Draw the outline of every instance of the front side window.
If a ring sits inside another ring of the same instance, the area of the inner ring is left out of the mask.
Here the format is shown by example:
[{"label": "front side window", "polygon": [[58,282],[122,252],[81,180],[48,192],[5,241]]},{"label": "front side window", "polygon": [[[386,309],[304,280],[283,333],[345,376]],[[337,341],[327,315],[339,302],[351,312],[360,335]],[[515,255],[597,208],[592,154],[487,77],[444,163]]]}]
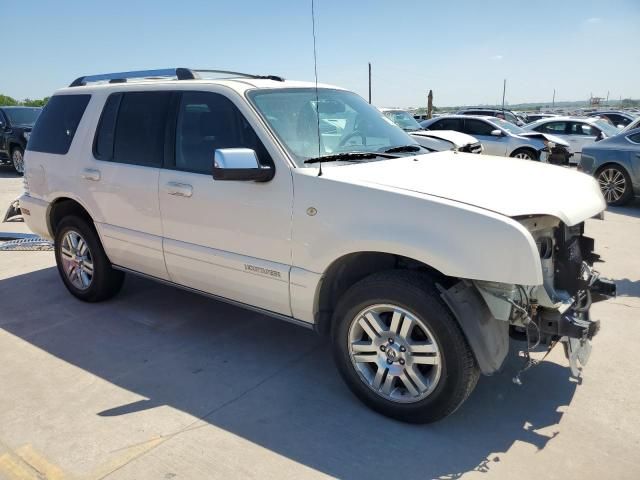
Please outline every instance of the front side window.
[{"label": "front side window", "polygon": [[415,141],[378,110],[353,92],[328,89],[301,88],[302,89],[280,89],[256,90],[249,93],[249,97],[265,121],[289,151],[298,166],[303,166],[306,159],[346,152],[382,152],[391,148],[408,145],[419,145]]},{"label": "front side window", "polygon": [[115,128],[115,136],[113,142],[113,152],[112,161],[120,163],[154,167],[160,167],[163,161],[164,151],[165,128],[171,92],[152,91],[148,92],[131,92],[123,93],[119,105]]},{"label": "front side window", "polygon": [[484,121],[476,119],[466,119],[465,122],[464,133],[474,136],[490,136],[492,131],[496,129],[495,127],[488,123]]},{"label": "front side window", "polygon": [[175,169],[205,174],[211,174],[215,150],[225,148],[248,148],[255,151],[259,161],[263,165],[270,165],[272,162],[263,144],[245,118],[235,105],[227,98],[220,94],[209,92],[184,92],[181,98],[177,120],[175,148]]},{"label": "front side window", "polygon": [[77,129],[91,96],[86,94],[78,95],[57,95],[51,98],[40,114],[32,132],[27,146],[27,150],[53,154],[67,154]]},{"label": "front side window", "polygon": [[556,134],[556,135],[565,134],[566,130],[566,122],[549,122],[535,128],[535,130],[543,133]]},{"label": "front side window", "polygon": [[570,124],[570,128],[569,132],[571,135],[590,136],[597,136],[599,132],[595,128],[588,124],[575,122]]}]

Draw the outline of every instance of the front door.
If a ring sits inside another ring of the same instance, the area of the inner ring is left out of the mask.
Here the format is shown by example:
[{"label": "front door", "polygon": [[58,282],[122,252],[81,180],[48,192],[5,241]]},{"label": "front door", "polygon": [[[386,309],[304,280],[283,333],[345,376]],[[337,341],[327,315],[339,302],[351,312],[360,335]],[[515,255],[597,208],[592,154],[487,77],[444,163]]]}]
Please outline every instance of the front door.
[{"label": "front door", "polygon": [[479,119],[468,118],[464,120],[464,125],[463,132],[473,136],[480,141],[484,148],[484,153],[490,155],[505,156],[507,153],[507,139],[503,131],[503,136],[495,136],[491,134],[493,130],[501,130],[486,121]]},{"label": "front door", "polygon": [[572,163],[580,163],[582,149],[586,146],[595,142],[598,136],[601,132],[598,128],[585,122],[569,122],[568,127],[567,138],[575,155],[571,159]]},{"label": "front door", "polygon": [[[160,174],[159,192],[163,231],[165,259],[170,279],[175,283],[282,314],[291,315],[289,299],[289,273],[291,261],[290,235],[293,192],[291,173],[277,151],[268,151],[247,118],[252,114],[242,102],[235,103],[221,92],[185,91],[177,97],[175,112],[175,139],[169,160]],[[255,149],[260,163],[275,165],[275,176],[271,181],[263,183],[239,181],[216,181],[211,177],[215,149],[236,147]]]}]

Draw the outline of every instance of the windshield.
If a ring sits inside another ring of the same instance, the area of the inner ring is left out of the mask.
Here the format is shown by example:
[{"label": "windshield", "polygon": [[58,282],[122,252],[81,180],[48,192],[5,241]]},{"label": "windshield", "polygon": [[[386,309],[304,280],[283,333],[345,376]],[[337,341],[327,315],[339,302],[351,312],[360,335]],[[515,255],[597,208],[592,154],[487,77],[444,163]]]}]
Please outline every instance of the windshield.
[{"label": "windshield", "polygon": [[422,130],[421,126],[408,112],[401,110],[388,110],[383,112],[383,114],[401,128],[406,131],[413,131]]},{"label": "windshield", "polygon": [[525,132],[525,130],[517,126],[510,122],[497,118],[492,118],[491,121],[503,129],[513,134],[517,135]]},{"label": "windshield", "polygon": [[614,126],[609,122],[601,119],[599,119],[594,122],[597,127],[604,132],[607,137],[615,136],[616,135],[620,133],[620,129]]},{"label": "windshield", "polygon": [[249,93],[249,97],[269,126],[290,152],[298,166],[304,167],[307,159],[347,152],[383,152],[391,148],[408,145],[418,145],[413,139],[359,96],[351,92],[321,88],[316,92],[315,88],[301,89],[281,89],[257,90]]},{"label": "windshield", "polygon": [[43,109],[37,108],[8,108],[4,110],[4,111],[12,125],[33,125]]}]

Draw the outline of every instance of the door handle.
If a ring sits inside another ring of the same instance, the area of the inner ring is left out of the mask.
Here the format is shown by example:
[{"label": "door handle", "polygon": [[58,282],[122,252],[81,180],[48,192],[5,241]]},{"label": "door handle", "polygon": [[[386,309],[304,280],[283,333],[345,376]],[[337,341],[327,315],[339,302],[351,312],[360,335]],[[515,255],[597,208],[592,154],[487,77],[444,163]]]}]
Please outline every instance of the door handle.
[{"label": "door handle", "polygon": [[193,193],[193,188],[191,185],[177,182],[168,182],[166,185],[166,190],[169,195],[187,197],[191,197]]},{"label": "door handle", "polygon": [[93,169],[88,168],[84,169],[81,176],[84,179],[92,181],[99,181],[101,177],[100,171],[96,169]]}]

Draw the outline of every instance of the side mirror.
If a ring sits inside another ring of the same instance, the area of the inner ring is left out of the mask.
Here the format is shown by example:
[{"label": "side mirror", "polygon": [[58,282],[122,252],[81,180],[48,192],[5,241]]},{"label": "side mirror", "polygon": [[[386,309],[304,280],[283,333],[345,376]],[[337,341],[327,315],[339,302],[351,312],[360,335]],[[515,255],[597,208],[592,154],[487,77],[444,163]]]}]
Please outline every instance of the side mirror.
[{"label": "side mirror", "polygon": [[255,151],[251,149],[242,148],[215,149],[212,175],[214,180],[241,181],[245,181],[266,182],[271,180],[275,173],[273,167],[269,166],[260,166]]},{"label": "side mirror", "polygon": [[491,131],[491,135],[494,136],[499,137],[503,135],[501,130],[497,129]]}]

